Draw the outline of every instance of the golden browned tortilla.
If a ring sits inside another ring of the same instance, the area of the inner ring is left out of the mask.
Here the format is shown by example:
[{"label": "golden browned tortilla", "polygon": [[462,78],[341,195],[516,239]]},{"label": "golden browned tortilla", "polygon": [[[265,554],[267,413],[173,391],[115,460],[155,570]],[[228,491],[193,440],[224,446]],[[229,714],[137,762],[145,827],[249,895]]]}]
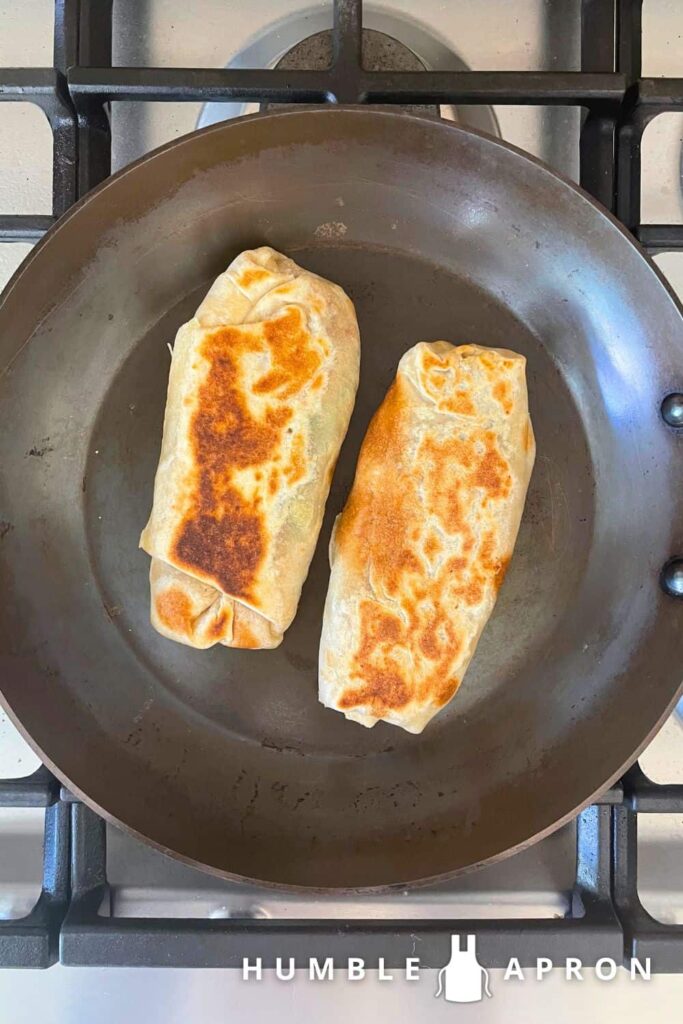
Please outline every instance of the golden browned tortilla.
[{"label": "golden browned tortilla", "polygon": [[318,535],[336,459],[348,425],[358,383],[359,337],[353,304],[339,287],[314,275],[268,247],[242,253],[215,282],[193,319],[179,329],[173,349],[161,452],[155,483],[153,509],[139,544],[151,557],[151,621],[160,634],[203,649],[218,642],[238,648],[276,647],[293,618]]},{"label": "golden browned tortilla", "polygon": [[369,728],[382,719],[417,734],[457,691],[494,605],[513,551],[535,455],[535,443],[528,407],[524,357],[510,351],[437,342],[417,344],[401,358],[396,379],[371,423],[361,449],[354,484],[345,509],[336,522],[330,549],[331,575],[324,615],[319,664],[320,701]]}]

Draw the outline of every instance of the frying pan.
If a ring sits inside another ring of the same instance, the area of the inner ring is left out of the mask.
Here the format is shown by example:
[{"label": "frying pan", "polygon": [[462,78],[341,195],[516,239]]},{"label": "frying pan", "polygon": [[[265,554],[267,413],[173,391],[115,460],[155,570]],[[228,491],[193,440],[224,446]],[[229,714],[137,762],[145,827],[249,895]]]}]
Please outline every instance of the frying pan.
[{"label": "frying pan", "polygon": [[[564,823],[631,763],[676,702],[683,658],[682,605],[661,591],[661,567],[683,548],[682,440],[660,417],[661,399],[683,381],[683,318],[656,269],[611,216],[577,188],[510,146],[441,121],[392,111],[344,109],[290,110],[232,122],[177,140],[110,179],[70,211],[34,250],[7,288],[0,309],[2,520],[1,685],[4,704],[44,760],[68,786],[106,817],[168,852],[223,876],[285,886],[383,888],[442,878],[516,850]],[[136,546],[151,504],[169,364],[167,345],[214,279],[240,250],[267,243],[346,288],[356,304],[362,335],[361,383],[352,423],[338,464],[322,534],[294,623],[275,651],[191,650],[159,637],[148,624],[148,559]],[[400,355],[417,340],[440,339],[514,348],[526,355],[538,456],[517,548],[494,614],[456,699],[418,738],[382,723],[367,731],[316,703],[316,664],[331,522],[344,503],[367,422],[392,380]]]}]

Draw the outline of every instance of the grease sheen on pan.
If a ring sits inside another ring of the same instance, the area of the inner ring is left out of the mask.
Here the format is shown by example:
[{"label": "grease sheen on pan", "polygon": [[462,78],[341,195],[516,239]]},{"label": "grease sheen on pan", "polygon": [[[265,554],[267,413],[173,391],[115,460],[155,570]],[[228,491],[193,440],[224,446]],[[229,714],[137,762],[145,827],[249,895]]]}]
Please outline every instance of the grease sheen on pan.
[{"label": "grease sheen on pan", "polygon": [[359,372],[359,333],[353,305],[341,288],[305,270],[269,247],[241,253],[215,282],[193,318],[179,329],[173,349],[160,459],[155,480],[153,508],[139,544],[151,557],[151,622],[161,634],[200,649],[217,643],[245,649],[277,647],[294,616],[319,532],[334,467],[353,407]]},{"label": "grease sheen on pan", "polygon": [[331,575],[325,608],[319,660],[320,701],[369,728],[382,719],[417,734],[457,692],[493,606],[513,551],[535,456],[535,441],[528,410],[524,357],[510,351],[469,345],[457,347],[442,341],[416,345],[401,357],[396,378],[372,420],[362,446],[353,487],[343,513],[337,519],[330,546]]}]

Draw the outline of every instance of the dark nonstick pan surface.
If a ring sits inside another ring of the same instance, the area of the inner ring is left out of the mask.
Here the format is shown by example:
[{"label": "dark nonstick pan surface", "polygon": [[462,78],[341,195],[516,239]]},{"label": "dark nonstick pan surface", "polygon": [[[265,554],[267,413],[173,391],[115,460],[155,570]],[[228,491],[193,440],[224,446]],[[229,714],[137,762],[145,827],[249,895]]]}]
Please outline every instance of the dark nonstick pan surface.
[{"label": "dark nonstick pan surface", "polygon": [[[285,112],[228,123],[179,140],[117,175],[73,209],[32,253],[6,290],[0,310],[1,533],[0,682],[4,703],[49,765],[97,810],[165,850],[222,875],[311,887],[382,887],[436,878],[498,857],[546,834],[576,812],[631,762],[676,701],[683,658],[683,604],[664,595],[657,581],[664,562],[683,550],[683,447],[659,414],[661,398],[683,382],[683,319],[657,271],[610,216],[576,188],[509,146],[433,119],[391,112],[344,108]],[[323,529],[295,622],[277,651],[191,650],[159,637],[149,625],[148,558],[136,546],[149,510],[160,442],[169,360],[167,346],[214,279],[241,249],[268,243],[344,287],[355,302],[362,333],[361,383],[353,419],[337,468]],[[360,441],[404,351],[417,341],[440,339],[514,348],[526,355],[538,455],[516,552],[495,611],[457,698],[418,738],[382,723],[369,731],[318,705],[316,668],[331,524],[350,488]]]}]

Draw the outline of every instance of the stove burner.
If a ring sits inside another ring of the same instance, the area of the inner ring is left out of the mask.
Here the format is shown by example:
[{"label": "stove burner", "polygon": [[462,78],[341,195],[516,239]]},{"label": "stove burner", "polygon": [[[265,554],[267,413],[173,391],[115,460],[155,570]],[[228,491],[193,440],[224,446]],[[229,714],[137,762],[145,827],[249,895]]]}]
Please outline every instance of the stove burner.
[{"label": "stove burner", "polygon": [[[244,952],[245,930],[235,918],[250,918],[248,940],[273,960],[275,953],[313,950],[342,959],[351,941],[356,954],[375,961],[380,934],[391,960],[419,947],[428,962],[440,963],[455,917],[483,917],[477,892],[463,908],[461,887],[441,884],[420,890],[420,904],[413,904],[405,891],[389,896],[329,899],[255,890],[236,883],[183,882],[189,870],[106,825],[41,766],[27,778],[7,778],[0,757],[0,811],[23,814],[44,809],[43,894],[27,917],[0,920],[0,967],[47,967],[58,958],[71,965],[128,966],[235,966]],[[632,956],[652,955],[654,971],[680,971],[683,965],[683,935],[672,921],[668,887],[659,885],[644,907],[638,867],[639,820],[680,818],[683,808],[680,784],[651,781],[636,763],[623,778],[549,841],[568,853],[569,875],[555,894],[555,853],[549,859],[540,886],[552,885],[553,913],[535,882],[527,893],[528,866],[546,855],[530,850],[505,864],[510,892],[495,905],[497,916],[484,924],[490,949],[499,961],[512,954],[526,963],[549,948],[579,953],[589,965],[608,953],[629,963]],[[49,113],[54,155],[54,215],[62,212],[106,175],[111,154],[105,109],[133,86],[131,106],[144,123],[146,105],[160,98],[186,100],[185,90],[212,96],[212,69],[148,68],[145,58],[131,62],[142,66],[111,68],[112,4],[92,4],[89,19],[80,18],[79,4],[54,3],[55,69],[0,69],[0,100],[31,100]],[[683,250],[680,223],[642,224],[640,213],[640,127],[636,109],[622,100],[609,116],[589,98],[592,114],[582,128],[581,165],[583,185],[590,184],[646,242],[650,252]],[[576,77],[578,94],[589,95],[584,75],[611,70],[614,52],[619,53],[623,72],[640,89],[641,4],[623,2],[617,22],[611,4],[581,4],[582,70]],[[234,70],[271,68],[303,38],[328,27],[332,3],[319,3],[269,26],[229,60]],[[362,6],[366,23],[403,42],[432,71],[468,71],[462,60],[431,30],[369,1]],[[484,92],[492,103],[543,105],[560,89],[566,98],[567,76],[563,71],[548,70],[543,91],[524,86],[524,72],[511,90],[509,73],[483,72]],[[33,243],[47,230],[54,217],[32,212],[0,215],[0,240]],[[683,95],[677,78],[651,79],[647,101],[652,113],[683,110]],[[492,106],[441,107],[441,114],[493,134],[499,134]],[[123,841],[132,853],[121,858],[141,888],[131,888],[136,914],[120,915],[129,875],[118,876],[116,901],[110,901],[109,884],[116,875],[116,847]],[[198,128],[255,110],[255,102],[205,102]],[[0,834],[0,863],[4,869],[12,859],[16,831]],[[174,872],[167,877],[173,914],[165,914],[157,880],[167,881],[164,864]],[[526,907],[520,927],[508,927],[516,893]],[[89,87],[79,126],[72,100],[78,95],[79,85]],[[616,146],[604,146],[602,114],[616,131]],[[148,55],[156,40],[151,29],[142,49]],[[482,16],[476,33],[484,34],[491,23]],[[669,777],[668,765],[656,768],[658,778]],[[8,753],[0,714],[0,746]],[[429,4],[424,2],[418,12],[428,20]],[[375,918],[378,930],[367,929],[367,918]],[[67,89],[63,70],[72,61]],[[679,419],[671,401],[668,418]],[[616,157],[622,174],[614,175]],[[340,7],[355,0],[336,0]]]},{"label": "stove burner", "polygon": [[[363,29],[362,38],[362,63],[365,70],[376,71],[414,72],[427,70],[427,65],[415,53],[412,49],[397,39],[383,32],[371,29]],[[328,70],[332,64],[333,54],[332,31],[328,29],[312,34],[294,45],[275,65],[277,70]],[[440,114],[440,106],[418,105],[407,105],[400,108],[416,113]],[[284,108],[282,104],[262,104],[261,110],[275,110]]]},{"label": "stove burner", "polygon": [[[466,71],[470,69],[460,57],[427,28],[413,20],[387,10],[374,10],[368,5],[364,11],[365,23],[362,51],[364,68],[369,71]],[[226,66],[233,69],[265,68],[325,70],[332,64],[332,49],[329,10],[322,7],[303,12],[268,26],[230,59]],[[402,108],[421,113],[439,114],[442,118],[500,137],[501,132],[492,106],[483,104],[458,107],[449,104],[435,105],[410,105]],[[199,128],[265,109],[283,109],[283,104],[263,104],[260,108],[256,103],[209,101],[202,107],[196,124]]]}]

